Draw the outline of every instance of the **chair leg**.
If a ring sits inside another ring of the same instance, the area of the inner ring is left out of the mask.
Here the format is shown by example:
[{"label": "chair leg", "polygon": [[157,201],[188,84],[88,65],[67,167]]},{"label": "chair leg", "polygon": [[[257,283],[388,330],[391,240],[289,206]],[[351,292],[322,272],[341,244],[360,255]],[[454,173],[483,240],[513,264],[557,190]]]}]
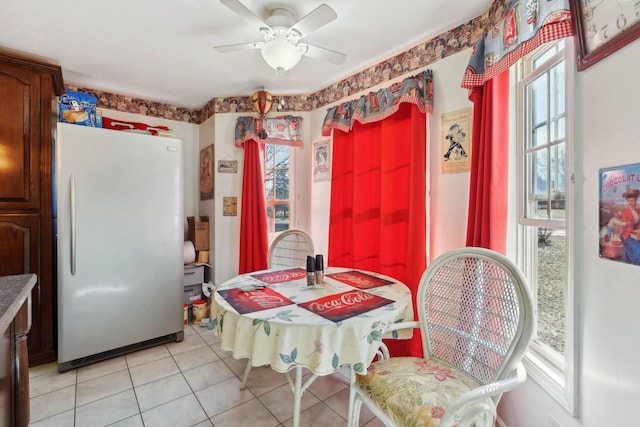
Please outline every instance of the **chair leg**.
[{"label": "chair leg", "polygon": [[348,414],[347,423],[348,427],[358,427],[361,407],[362,401],[356,397],[356,393],[353,388],[353,386],[355,383],[355,373],[352,366],[351,368],[350,377],[349,400]]},{"label": "chair leg", "polygon": [[247,380],[252,367],[251,362],[251,358],[249,358],[247,362],[243,376],[242,381],[240,388],[240,390],[244,390],[246,387],[246,382]]}]

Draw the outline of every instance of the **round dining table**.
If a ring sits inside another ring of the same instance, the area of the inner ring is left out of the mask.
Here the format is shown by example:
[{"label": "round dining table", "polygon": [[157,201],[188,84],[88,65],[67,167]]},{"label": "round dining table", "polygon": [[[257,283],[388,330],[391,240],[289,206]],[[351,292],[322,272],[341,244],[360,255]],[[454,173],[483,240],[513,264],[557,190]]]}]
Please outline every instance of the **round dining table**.
[{"label": "round dining table", "polygon": [[[364,373],[378,352],[383,338],[410,339],[412,331],[384,333],[388,326],[397,322],[413,320],[412,296],[408,287],[398,280],[378,273],[349,268],[330,267],[325,270],[323,283],[308,286],[306,269],[299,267],[282,269],[271,269],[239,275],[223,283],[216,288],[211,306],[211,326],[221,339],[221,348],[232,353],[235,359],[248,358],[252,366],[268,365],[278,372],[286,373],[294,395],[293,426],[298,427],[300,418],[300,401],[303,393],[317,376],[332,374],[345,365],[350,365],[353,373]],[[302,368],[309,369],[313,375],[302,385]],[[289,375],[293,370],[296,378]]]}]

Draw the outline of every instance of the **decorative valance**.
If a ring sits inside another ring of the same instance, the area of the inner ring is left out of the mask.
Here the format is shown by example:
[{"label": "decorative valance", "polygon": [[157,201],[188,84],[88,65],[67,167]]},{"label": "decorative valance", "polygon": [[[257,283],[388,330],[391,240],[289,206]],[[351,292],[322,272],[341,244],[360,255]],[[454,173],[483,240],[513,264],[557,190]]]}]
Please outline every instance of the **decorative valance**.
[{"label": "decorative valance", "polygon": [[348,101],[328,109],[322,127],[322,136],[329,136],[332,129],[338,129],[347,132],[351,130],[353,125],[356,121],[362,123],[369,123],[381,120],[388,117],[397,111],[401,103],[406,102],[416,104],[423,113],[430,113],[433,108],[433,91],[432,70],[426,70],[421,73],[385,88],[362,96],[358,99]]},{"label": "decorative valance", "polygon": [[[299,147],[303,146],[302,133],[302,117],[299,117],[287,115],[273,118],[266,118],[263,125],[261,118],[246,116],[238,117],[235,130],[235,145],[240,148],[244,148],[244,141],[252,139],[260,143],[265,143],[294,146]],[[265,129],[267,137],[262,139],[258,135],[261,129]]]},{"label": "decorative valance", "polygon": [[471,90],[475,87],[481,86],[487,81],[506,70],[518,60],[538,47],[547,42],[566,37],[570,37],[573,33],[570,9],[568,0],[495,0],[488,13],[487,27],[482,38],[478,41],[463,77],[462,86]]}]

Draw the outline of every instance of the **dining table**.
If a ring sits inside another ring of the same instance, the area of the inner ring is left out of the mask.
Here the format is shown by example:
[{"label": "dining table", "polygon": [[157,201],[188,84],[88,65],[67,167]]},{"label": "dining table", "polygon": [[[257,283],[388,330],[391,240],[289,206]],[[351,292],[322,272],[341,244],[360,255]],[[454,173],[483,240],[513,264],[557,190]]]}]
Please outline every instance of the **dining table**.
[{"label": "dining table", "polygon": [[[413,331],[387,333],[386,329],[393,323],[414,320],[411,291],[405,284],[391,277],[365,270],[340,267],[327,267],[322,282],[309,286],[305,267],[290,267],[264,270],[238,275],[217,286],[212,299],[210,327],[221,339],[221,348],[232,353],[235,359],[248,358],[252,366],[269,366],[276,371],[286,374],[294,396],[293,427],[299,427],[301,398],[304,392],[318,376],[333,374],[343,366],[349,365],[354,373],[364,374],[381,347],[383,338],[410,339]],[[312,373],[303,384],[303,369],[307,369]]]}]

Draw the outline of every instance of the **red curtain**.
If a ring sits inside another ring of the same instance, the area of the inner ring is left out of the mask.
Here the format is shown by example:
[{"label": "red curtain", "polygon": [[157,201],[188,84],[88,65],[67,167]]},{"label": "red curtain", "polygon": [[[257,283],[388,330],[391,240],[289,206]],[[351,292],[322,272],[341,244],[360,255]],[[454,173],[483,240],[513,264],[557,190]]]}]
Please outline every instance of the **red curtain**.
[{"label": "red curtain", "polygon": [[474,111],[472,137],[469,203],[466,243],[467,246],[490,248],[504,254],[506,249],[507,195],[508,173],[509,125],[509,72],[506,71],[486,82],[480,87],[475,88],[470,97],[474,105]]},{"label": "red curtain", "polygon": [[[419,112],[417,105],[407,103],[400,106],[398,112],[381,121],[367,124],[355,123],[351,132],[345,133],[334,129],[328,259],[328,265],[362,269],[382,273],[403,282],[412,290],[415,311],[415,296],[420,278],[426,267],[426,114]],[[388,340],[387,344],[394,355],[422,355],[420,337],[415,334],[413,340]]]},{"label": "red curtain", "polygon": [[241,211],[239,273],[242,274],[267,268],[268,238],[265,202],[264,175],[263,171],[264,165],[264,145],[252,140],[246,140],[244,146],[244,164]]}]

